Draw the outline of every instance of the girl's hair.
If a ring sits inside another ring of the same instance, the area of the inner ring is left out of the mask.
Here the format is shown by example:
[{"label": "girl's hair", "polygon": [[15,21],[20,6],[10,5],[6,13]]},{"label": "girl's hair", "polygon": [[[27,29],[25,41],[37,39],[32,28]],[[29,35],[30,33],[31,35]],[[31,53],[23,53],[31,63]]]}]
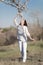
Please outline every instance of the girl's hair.
[{"label": "girl's hair", "polygon": [[27,23],[25,19],[24,22],[24,26],[27,26]]},{"label": "girl's hair", "polygon": [[[27,23],[25,19],[24,22],[24,26],[27,26]],[[21,26],[21,23],[20,24]]]}]

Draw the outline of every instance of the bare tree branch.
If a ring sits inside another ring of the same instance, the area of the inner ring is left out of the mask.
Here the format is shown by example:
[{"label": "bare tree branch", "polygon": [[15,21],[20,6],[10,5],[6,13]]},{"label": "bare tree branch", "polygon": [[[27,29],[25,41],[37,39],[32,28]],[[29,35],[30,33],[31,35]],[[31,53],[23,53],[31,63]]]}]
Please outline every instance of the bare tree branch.
[{"label": "bare tree branch", "polygon": [[2,2],[8,5],[12,5],[10,6],[17,8],[18,12],[26,11],[25,10],[27,7],[27,3],[31,0],[24,0],[24,2],[20,2],[23,0],[0,0]]}]

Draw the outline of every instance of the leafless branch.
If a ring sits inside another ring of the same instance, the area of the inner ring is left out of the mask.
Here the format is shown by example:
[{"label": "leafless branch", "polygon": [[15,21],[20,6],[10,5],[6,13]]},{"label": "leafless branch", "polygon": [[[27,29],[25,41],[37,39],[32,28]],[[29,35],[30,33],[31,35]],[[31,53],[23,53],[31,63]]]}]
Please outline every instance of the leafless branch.
[{"label": "leafless branch", "polygon": [[22,0],[0,0],[1,1],[6,4],[8,5],[12,5],[10,6],[17,8],[18,12],[19,12],[26,11],[24,10],[28,7],[26,7],[28,2],[31,0],[25,0],[23,4],[23,2],[20,1]]}]

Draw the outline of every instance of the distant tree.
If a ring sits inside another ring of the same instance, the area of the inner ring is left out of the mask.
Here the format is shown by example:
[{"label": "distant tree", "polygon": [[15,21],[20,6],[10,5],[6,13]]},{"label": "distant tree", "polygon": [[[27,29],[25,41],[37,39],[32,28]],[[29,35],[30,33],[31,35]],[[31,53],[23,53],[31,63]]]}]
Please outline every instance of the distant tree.
[{"label": "distant tree", "polygon": [[41,39],[42,29],[42,28],[39,22],[40,20],[38,16],[40,15],[36,13],[34,13],[33,12],[32,17],[34,17],[34,19],[35,19],[31,25],[30,34],[31,32],[32,37],[34,37],[39,40]]}]

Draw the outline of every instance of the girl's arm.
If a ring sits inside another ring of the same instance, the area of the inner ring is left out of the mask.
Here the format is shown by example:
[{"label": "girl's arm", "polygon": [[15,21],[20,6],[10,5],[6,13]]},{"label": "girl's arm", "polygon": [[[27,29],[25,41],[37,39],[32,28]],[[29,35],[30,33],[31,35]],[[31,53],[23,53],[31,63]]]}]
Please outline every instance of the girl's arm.
[{"label": "girl's arm", "polygon": [[26,33],[29,38],[30,38],[30,40],[34,41],[34,40],[31,36],[29,32],[27,26],[26,28]]},{"label": "girl's arm", "polygon": [[14,19],[14,23],[16,27],[16,29],[19,25],[17,22],[17,18],[15,17]]},{"label": "girl's arm", "polygon": [[20,16],[23,20],[23,17],[21,13],[18,13],[16,17],[14,19],[14,23],[17,28],[19,25],[17,22],[17,17]]}]

